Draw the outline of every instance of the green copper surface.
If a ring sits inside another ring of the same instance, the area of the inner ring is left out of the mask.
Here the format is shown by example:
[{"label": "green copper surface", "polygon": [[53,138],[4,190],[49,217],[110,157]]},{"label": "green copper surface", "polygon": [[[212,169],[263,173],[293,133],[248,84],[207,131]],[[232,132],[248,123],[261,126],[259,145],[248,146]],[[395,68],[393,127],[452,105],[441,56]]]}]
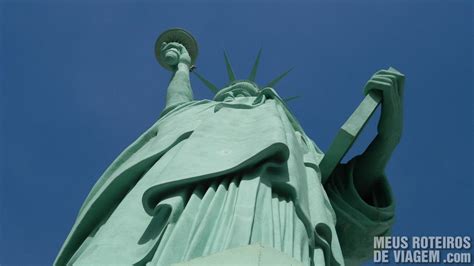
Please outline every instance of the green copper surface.
[{"label": "green copper surface", "polygon": [[292,68],[290,68],[290,69],[284,72],[268,83],[265,87],[273,87],[288,74],[292,71]]},{"label": "green copper surface", "polygon": [[222,252],[205,257],[194,259],[187,262],[173,264],[173,266],[204,266],[202,265],[217,266],[224,265],[234,263],[234,265],[259,266],[302,266],[302,263],[283,253],[282,253],[275,249],[266,247],[259,245],[251,245],[227,250]]},{"label": "green copper surface", "polygon": [[[404,75],[392,68],[376,72],[368,81],[364,90],[366,97],[342,127],[328,151],[324,154],[308,136],[285,104],[292,98],[282,99],[273,88],[288,72],[283,73],[266,86],[260,87],[255,82],[261,51],[258,54],[248,80],[237,80],[226,54],[225,63],[230,82],[220,89],[198,73],[197,77],[216,94],[212,100],[194,100],[189,74],[197,55],[197,43],[187,31],[174,29],[161,34],[158,39],[155,52],[161,65],[173,74],[167,89],[166,105],[158,121],[116,158],[92,188],[79,212],[75,222],[55,261],[55,265],[358,265],[372,256],[372,241],[374,236],[388,235],[394,219],[394,200],[385,173],[385,167],[401,136],[403,117],[402,106]],[[382,107],[377,136],[363,153],[342,165],[340,160],[355,140],[378,105]],[[324,114],[314,106],[314,112]]]},{"label": "green copper surface", "polygon": [[250,74],[248,78],[248,80],[253,81],[255,81],[257,73],[259,63],[262,50],[260,49],[258,53],[255,61]]},{"label": "green copper surface", "polygon": [[162,47],[163,43],[177,42],[181,44],[185,47],[191,58],[191,64],[194,64],[198,55],[198,46],[196,41],[192,35],[188,32],[183,29],[175,28],[166,31],[161,34],[157,39],[155,46],[155,55],[160,65],[169,70],[173,70],[173,64],[169,64],[166,59],[162,53]]},{"label": "green copper surface", "polygon": [[320,164],[321,173],[322,173],[323,182],[326,180],[340,162],[352,145],[378,106],[381,100],[380,95],[372,92],[368,94],[354,112],[342,126]]},{"label": "green copper surface", "polygon": [[233,71],[232,66],[231,67],[230,61],[226,52],[224,52],[224,56],[226,65],[226,69],[228,74],[229,82],[231,82],[235,80],[235,75]]}]

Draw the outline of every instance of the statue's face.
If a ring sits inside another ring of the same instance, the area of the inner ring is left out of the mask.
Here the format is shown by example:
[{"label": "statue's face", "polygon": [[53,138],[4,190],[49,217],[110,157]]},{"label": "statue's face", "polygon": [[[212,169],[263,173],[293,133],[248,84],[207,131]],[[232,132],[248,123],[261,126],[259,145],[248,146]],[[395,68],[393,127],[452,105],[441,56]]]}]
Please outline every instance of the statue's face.
[{"label": "statue's face", "polygon": [[250,81],[244,80],[240,80],[242,81],[236,81],[232,83],[228,86],[222,89],[218,92],[214,98],[214,100],[219,101],[223,101],[228,98],[242,97],[246,97],[257,96],[257,95],[259,91],[258,86],[254,83]]}]

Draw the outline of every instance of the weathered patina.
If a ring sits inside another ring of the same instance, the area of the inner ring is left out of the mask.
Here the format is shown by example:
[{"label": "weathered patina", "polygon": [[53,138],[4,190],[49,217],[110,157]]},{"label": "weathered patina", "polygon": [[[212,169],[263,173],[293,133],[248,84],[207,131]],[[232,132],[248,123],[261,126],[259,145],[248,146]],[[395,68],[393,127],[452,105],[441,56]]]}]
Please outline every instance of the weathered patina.
[{"label": "weathered patina", "polygon": [[[81,208],[76,221],[55,262],[56,265],[169,265],[179,263],[183,265],[199,265],[200,261],[208,265],[247,264],[252,257],[255,263],[297,263],[303,265],[332,265],[359,264],[372,256],[372,237],[389,234],[394,216],[394,202],[384,170],[392,153],[400,139],[402,128],[402,103],[404,76],[393,68],[376,72],[367,83],[365,90],[366,98],[346,123],[325,155],[306,134],[273,87],[287,72],[261,88],[255,82],[260,53],[247,80],[236,79],[228,58],[225,56],[229,82],[222,90],[198,74],[199,78],[216,94],[213,100],[194,100],[189,75],[197,56],[197,42],[185,30],[173,29],[161,35],[156,44],[157,61],[173,74],[168,88],[165,108],[159,120],[117,157],[96,183]],[[338,163],[380,101],[382,108],[377,135],[365,151],[345,164]]]}]

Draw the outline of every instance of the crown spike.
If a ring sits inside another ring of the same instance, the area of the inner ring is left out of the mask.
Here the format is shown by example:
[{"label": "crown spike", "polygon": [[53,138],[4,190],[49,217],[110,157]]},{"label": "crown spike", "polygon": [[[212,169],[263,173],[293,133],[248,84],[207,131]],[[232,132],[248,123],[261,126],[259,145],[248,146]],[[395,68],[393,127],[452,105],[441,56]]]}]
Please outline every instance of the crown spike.
[{"label": "crown spike", "polygon": [[231,65],[227,55],[225,51],[224,50],[224,55],[226,66],[227,71],[230,83],[231,82],[235,80],[235,76]]},{"label": "crown spike", "polygon": [[199,74],[195,71],[192,72],[198,77],[198,79],[202,81],[206,87],[207,87],[215,94],[217,93],[219,89],[215,85]]},{"label": "crown spike", "polygon": [[265,86],[267,87],[273,87],[282,79],[291,71],[292,71],[293,68],[291,68],[285,72],[281,74],[277,77],[271,81]]},{"label": "crown spike", "polygon": [[287,103],[295,99],[300,98],[300,96],[290,96],[292,97],[283,98],[282,100],[286,103]]},{"label": "crown spike", "polygon": [[251,81],[255,81],[257,72],[260,59],[260,54],[261,56],[262,49],[260,48],[255,61],[250,74],[248,78]]}]

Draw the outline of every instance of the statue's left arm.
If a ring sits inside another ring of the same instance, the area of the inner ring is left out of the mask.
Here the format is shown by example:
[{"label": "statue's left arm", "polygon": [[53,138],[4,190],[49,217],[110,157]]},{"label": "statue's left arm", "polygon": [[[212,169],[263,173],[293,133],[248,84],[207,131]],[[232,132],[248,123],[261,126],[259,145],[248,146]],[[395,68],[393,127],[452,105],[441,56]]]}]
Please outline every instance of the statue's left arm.
[{"label": "statue's left arm", "polygon": [[403,125],[403,105],[404,75],[392,68],[385,70],[381,70],[375,73],[365,86],[365,94],[373,91],[382,95],[381,108],[381,114],[377,129],[378,129],[378,134],[363,153],[357,157],[354,169],[354,184],[361,197],[370,202],[370,198],[374,189],[384,176],[386,166],[401,137]]},{"label": "statue's left arm", "polygon": [[404,80],[404,76],[396,70],[391,69],[378,71],[367,83],[365,89],[366,93],[380,93],[382,107],[380,119],[378,125],[378,134],[364,152],[347,163],[338,165],[325,184],[325,188],[337,217],[336,229],[346,265],[359,265],[373,255],[373,249],[374,237],[388,235],[394,220],[394,202],[389,184],[385,175],[385,168],[393,152],[400,140],[402,131],[403,115],[402,104]]}]

